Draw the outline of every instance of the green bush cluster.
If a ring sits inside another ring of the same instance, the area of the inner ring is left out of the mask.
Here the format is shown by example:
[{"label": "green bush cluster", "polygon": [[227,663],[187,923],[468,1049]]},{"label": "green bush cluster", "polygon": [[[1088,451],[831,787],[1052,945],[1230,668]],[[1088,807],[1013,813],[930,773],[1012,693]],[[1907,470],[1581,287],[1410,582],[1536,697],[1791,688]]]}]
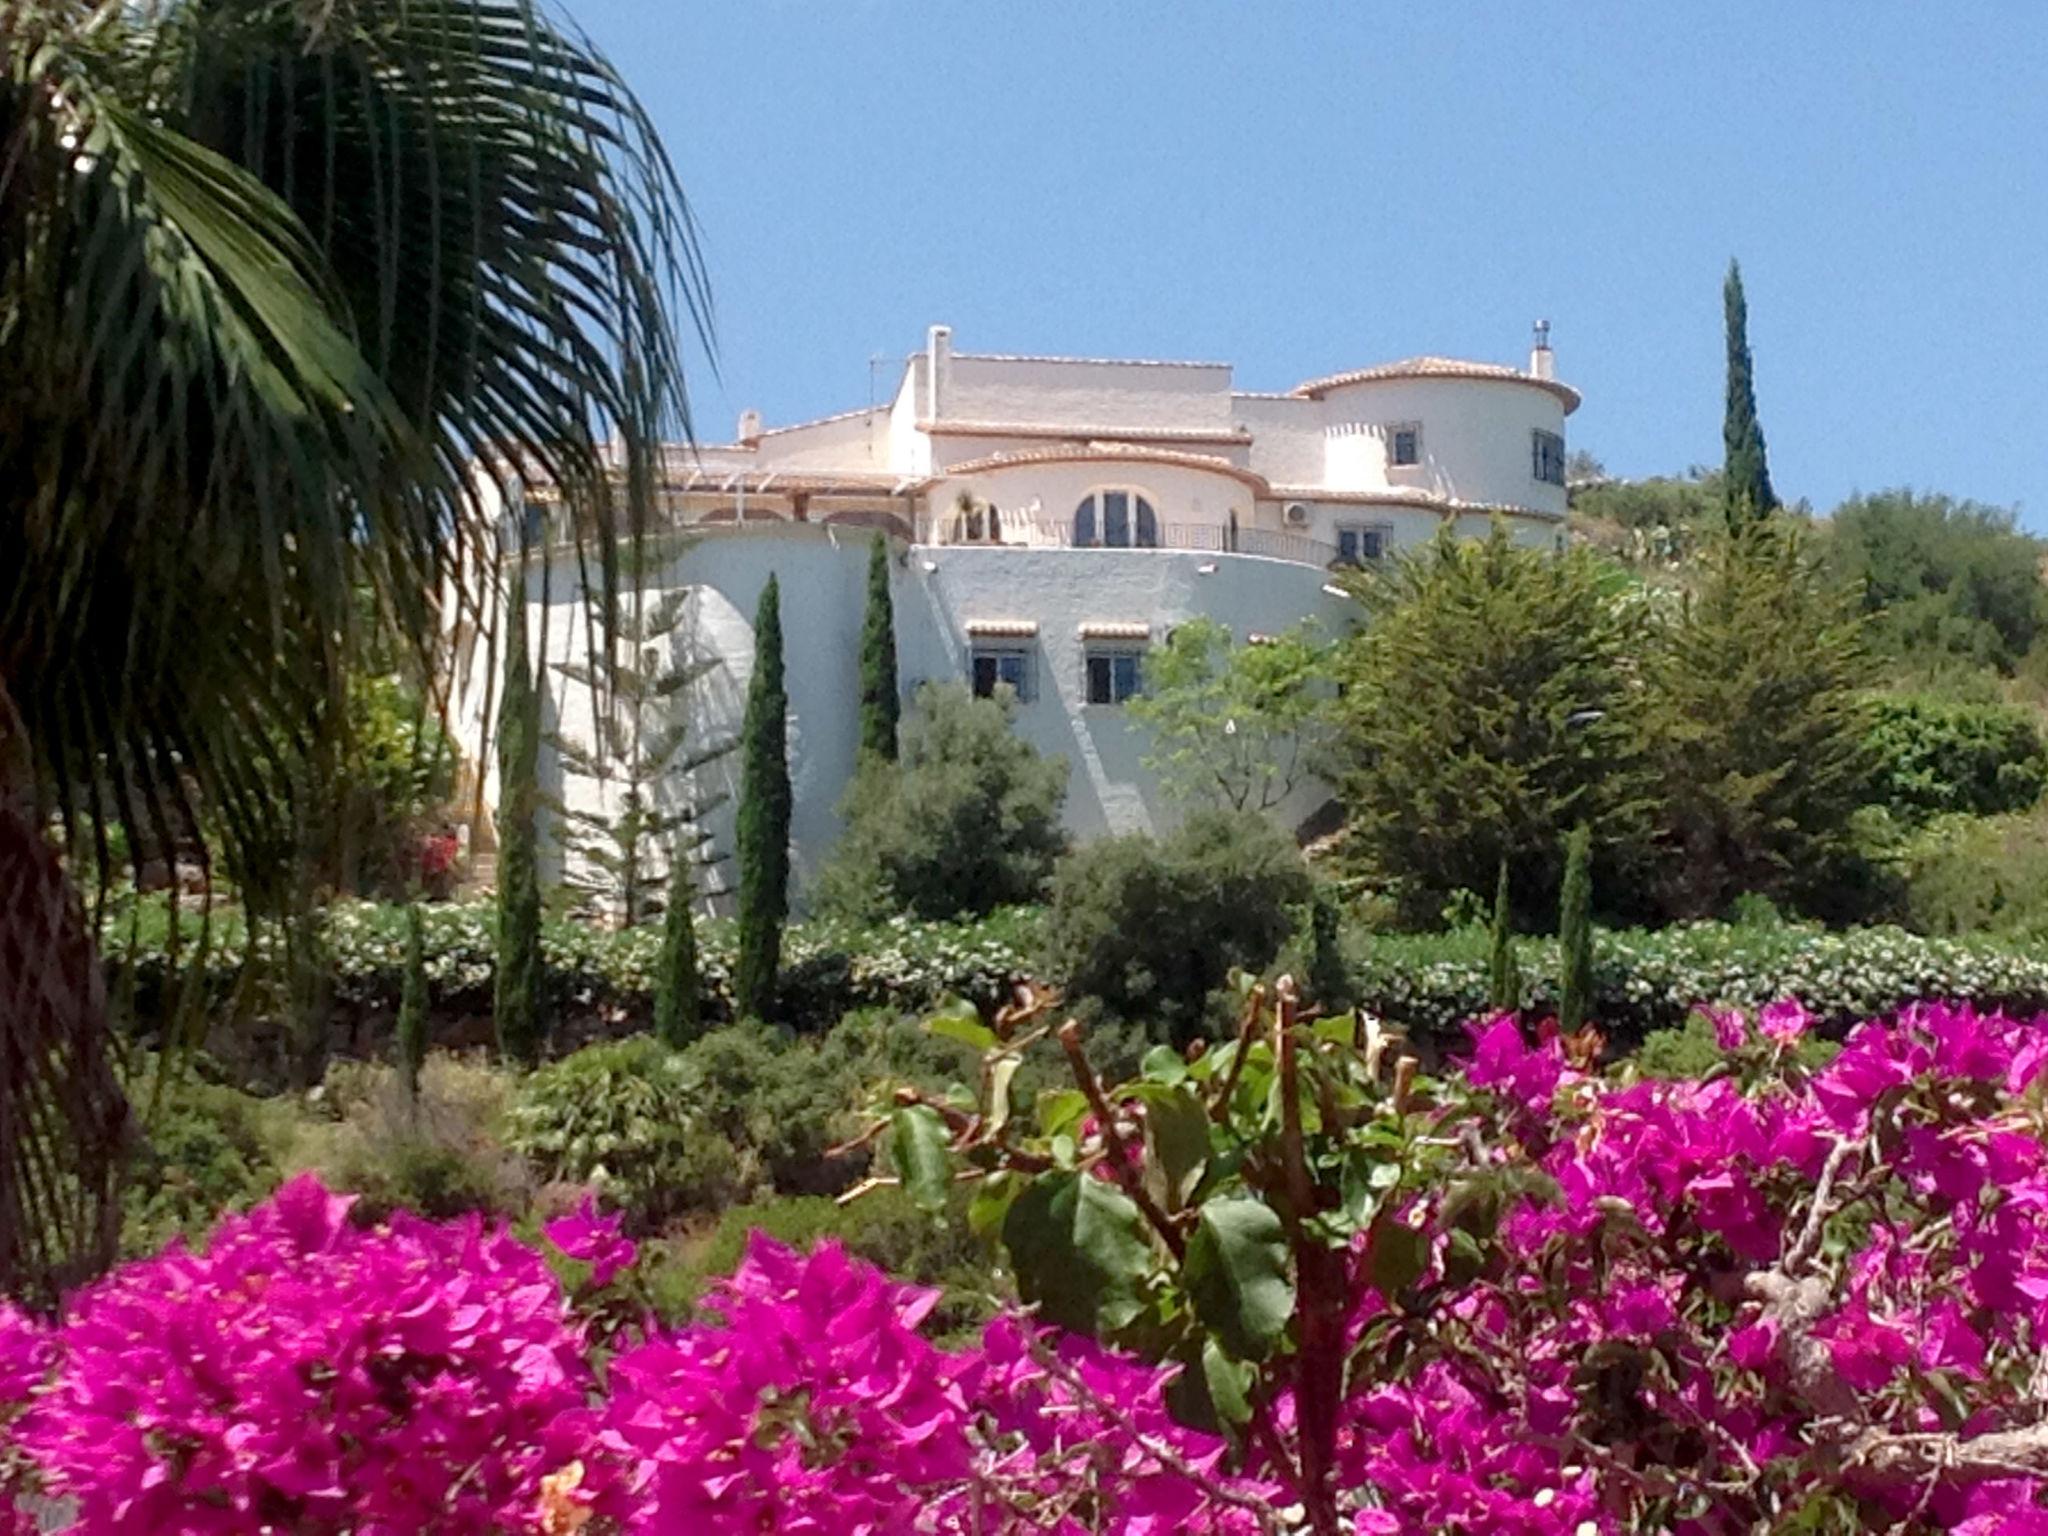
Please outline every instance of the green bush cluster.
[{"label": "green bush cluster", "polygon": [[[803,1029],[827,1029],[848,1011],[877,1006],[916,1010],[953,995],[993,1005],[1014,978],[1035,969],[1043,918],[1039,910],[1016,907],[970,922],[928,923],[901,916],[872,926],[825,920],[792,926],[784,943],[780,1014],[784,1021]],[[658,923],[616,932],[564,918],[543,924],[541,942],[555,1005],[564,1012],[622,1010],[636,1017],[651,1007],[663,936]],[[326,910],[320,933],[337,1003],[396,1010],[403,986],[408,925],[404,906],[346,901]],[[494,908],[487,901],[425,905],[421,910],[423,964],[434,1007],[481,1011],[489,1007],[496,947]],[[142,903],[131,944],[125,922],[110,938],[115,965],[133,967],[139,1016],[150,1018],[174,985],[183,985],[196,962],[190,947],[200,919],[188,910],[180,918],[187,944],[174,969],[168,948],[169,925],[162,902]],[[276,958],[270,933],[260,931],[253,947],[239,918],[217,919],[199,982],[214,998],[226,997],[248,958]],[[698,924],[699,966],[706,1020],[731,1018],[735,926],[722,918]]]},{"label": "green bush cluster", "polygon": [[[1697,1004],[1707,1003],[1754,1009],[1783,996],[1794,996],[1831,1024],[1843,1025],[1924,997],[1964,1000],[2031,1013],[2048,1009],[2048,955],[1992,939],[1941,939],[1886,926],[1829,931],[1806,925],[1763,927],[1700,921],[1657,930],[1600,931],[1594,936],[1591,1020],[1620,1042],[1638,1041],[1654,1030],[1681,1028]],[[1364,1008],[1446,1042],[1460,1036],[1462,1023],[1487,1007],[1490,948],[1487,930],[1472,928],[1439,935],[1375,936],[1360,947],[1353,990]],[[1522,942],[1523,1007],[1540,1015],[1556,1011],[1559,952],[1554,939]]]},{"label": "green bush cluster", "polygon": [[1869,754],[1875,765],[1871,797],[1902,822],[1917,823],[1941,814],[1993,815],[2027,810],[2037,803],[2048,786],[2048,750],[2033,712],[2016,706],[1955,699],[1936,695],[1908,695],[1880,698],[1868,736]]},{"label": "green bush cluster", "polygon": [[829,1239],[907,1283],[941,1286],[947,1295],[933,1314],[932,1330],[942,1341],[975,1332],[1011,1290],[990,1249],[971,1234],[963,1198],[938,1221],[898,1188],[885,1186],[845,1203],[823,1196],[779,1196],[727,1209],[708,1230],[671,1241],[650,1267],[656,1307],[671,1318],[689,1311],[712,1281],[736,1270],[754,1233],[804,1252]]},{"label": "green bush cluster", "polygon": [[937,921],[983,915],[997,907],[1039,899],[1066,841],[1059,817],[1068,772],[1063,759],[1046,759],[1011,729],[1014,697],[977,698],[962,684],[927,684],[918,691],[915,710],[902,729],[900,759],[867,755],[841,803],[845,831],[819,878],[817,897],[820,909],[854,921],[872,921],[898,912]]},{"label": "green bush cluster", "polygon": [[1136,834],[1087,844],[1063,861],[1054,883],[1045,954],[1049,971],[1074,995],[1096,1000],[1117,1018],[1146,1021],[1180,1043],[1200,1032],[1211,993],[1223,985],[1231,969],[1264,970],[1295,931],[1295,908],[1312,896],[1309,874],[1293,842],[1257,814],[1200,810],[1165,839]]},{"label": "green bush cluster", "polygon": [[2038,941],[2048,937],[2048,811],[1980,818],[1956,816],[1937,819],[1910,841],[1900,858],[1903,916],[1908,926],[1922,933],[1947,936],[1978,933]]},{"label": "green bush cluster", "polygon": [[834,1194],[852,1184],[868,1167],[864,1150],[829,1158],[834,1145],[858,1131],[864,1106],[886,1083],[911,1082],[934,1090],[973,1071],[971,1053],[926,1034],[913,1019],[866,1012],[821,1037],[800,1037],[754,1021],[714,1029],[678,1051],[645,1034],[587,1047],[522,1079],[509,1115],[508,1145],[544,1180],[597,1186],[643,1230],[775,1194]]},{"label": "green bush cluster", "polygon": [[295,1136],[288,1107],[215,1080],[216,1074],[207,1060],[187,1061],[165,1079],[162,1096],[156,1094],[156,1059],[143,1057],[125,1085],[145,1119],[137,1153],[129,1167],[124,1197],[122,1249],[129,1256],[153,1253],[174,1237],[198,1238],[222,1213],[243,1209],[269,1196],[286,1175]]}]

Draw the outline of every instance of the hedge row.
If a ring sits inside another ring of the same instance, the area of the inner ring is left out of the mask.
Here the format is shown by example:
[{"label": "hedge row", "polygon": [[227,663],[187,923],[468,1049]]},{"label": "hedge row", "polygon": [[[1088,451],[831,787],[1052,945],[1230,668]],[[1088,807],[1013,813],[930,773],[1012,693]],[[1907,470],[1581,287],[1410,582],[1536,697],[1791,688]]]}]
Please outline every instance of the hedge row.
[{"label": "hedge row", "polygon": [[[1888,926],[1831,931],[1801,925],[1747,926],[1702,922],[1651,931],[1625,930],[1598,934],[1594,954],[1595,1019],[1616,1038],[1636,1039],[1652,1030],[1680,1027],[1700,1003],[1753,1009],[1791,995],[1832,1026],[1842,1026],[1926,998],[1964,1001],[2030,1014],[2048,1010],[2048,950],[1996,941],[1928,938]],[[1368,1009],[1426,1032],[1449,1032],[1485,1008],[1488,990],[1487,934],[1477,929],[1441,935],[1369,937],[1351,959],[1359,1002]],[[1520,947],[1524,1008],[1541,1013],[1554,1008],[1558,953],[1555,940],[1523,940]]]},{"label": "hedge row", "polygon": [[[1012,978],[1030,971],[1039,946],[1039,913],[1017,908],[975,923],[921,923],[902,918],[867,928],[823,922],[793,925],[785,941],[781,1009],[789,1023],[830,1024],[847,1010],[871,1006],[922,1008],[954,995],[993,1004]],[[560,919],[543,924],[542,942],[553,1003],[570,1011],[643,1010],[650,1002],[660,939],[659,924],[621,932]],[[318,934],[337,1004],[395,1008],[402,984],[406,931],[404,906],[349,901],[327,909]],[[495,952],[495,913],[488,901],[423,906],[424,966],[436,1010],[478,1011],[488,1009]],[[168,923],[153,912],[128,941],[117,931],[107,946],[117,963],[130,963],[145,1011],[168,992],[172,980],[223,996],[242,972],[250,948],[245,928],[235,919],[216,924],[202,965],[195,965],[191,945],[197,919],[186,917],[187,953],[174,962],[167,949]],[[730,920],[699,923],[699,965],[713,1014],[729,1013],[736,934]],[[258,956],[270,956],[275,941],[259,931]]]},{"label": "hedge row", "polygon": [[[1621,1039],[1681,1024],[1704,1001],[1750,1008],[1789,994],[1829,1021],[1843,1024],[1931,996],[2023,1011],[2048,1011],[2048,949],[1999,941],[1920,937],[1892,927],[1825,932],[1812,927],[1699,924],[1599,934],[1595,955],[1596,1017]],[[821,1028],[857,1007],[924,1008],[951,994],[992,1003],[1010,979],[1037,969],[1043,913],[1035,909],[1012,909],[977,923],[929,924],[900,919],[866,929],[820,922],[796,925],[788,936],[783,992],[784,1021]],[[1348,960],[1358,1002],[1423,1033],[1449,1033],[1486,1006],[1486,933],[1470,930],[1426,936],[1354,935]],[[558,1003],[573,1009],[646,1008],[659,928],[613,933],[562,920],[545,926],[543,943]],[[406,932],[402,907],[351,903],[330,910],[322,934],[338,1001],[365,1006],[396,1006]],[[427,971],[437,1008],[487,1009],[494,944],[489,904],[453,904],[425,908]],[[1553,940],[1523,940],[1524,1005],[1538,1012],[1553,1004],[1557,957]],[[734,931],[724,920],[699,925],[706,988],[715,999],[728,1000]],[[160,924],[139,936],[136,971],[145,988],[160,984],[168,969]],[[245,947],[239,929],[222,927],[207,979],[223,987],[231,980]]]}]

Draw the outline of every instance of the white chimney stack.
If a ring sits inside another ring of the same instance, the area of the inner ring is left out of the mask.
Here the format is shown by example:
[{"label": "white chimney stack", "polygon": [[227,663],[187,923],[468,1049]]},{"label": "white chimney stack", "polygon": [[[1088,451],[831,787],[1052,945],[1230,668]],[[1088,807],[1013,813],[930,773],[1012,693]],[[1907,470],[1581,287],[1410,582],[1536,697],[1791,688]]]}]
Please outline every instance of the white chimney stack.
[{"label": "white chimney stack", "polygon": [[1538,319],[1534,325],[1534,339],[1530,360],[1530,373],[1533,377],[1546,380],[1555,379],[1554,355],[1550,343],[1550,322],[1546,319]]},{"label": "white chimney stack", "polygon": [[761,413],[756,409],[749,408],[742,411],[739,416],[737,430],[737,441],[743,444],[751,445],[758,441],[763,431]]},{"label": "white chimney stack", "polygon": [[945,401],[951,368],[952,350],[952,328],[942,324],[931,326],[928,334],[926,419],[935,421],[940,419]]}]

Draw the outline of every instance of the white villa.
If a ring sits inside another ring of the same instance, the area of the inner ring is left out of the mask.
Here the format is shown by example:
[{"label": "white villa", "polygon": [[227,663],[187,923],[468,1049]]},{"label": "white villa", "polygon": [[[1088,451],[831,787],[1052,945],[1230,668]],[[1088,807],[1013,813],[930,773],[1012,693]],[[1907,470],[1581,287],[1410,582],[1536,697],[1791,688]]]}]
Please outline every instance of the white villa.
[{"label": "white villa", "polygon": [[[1164,826],[1176,814],[1141,761],[1147,744],[1119,706],[1139,684],[1142,653],[1180,622],[1206,614],[1244,641],[1313,618],[1341,627],[1352,605],[1329,584],[1329,570],[1429,540],[1445,525],[1477,536],[1499,515],[1522,543],[1547,546],[1561,538],[1566,509],[1564,425],[1580,396],[1557,378],[1544,323],[1525,368],[1424,356],[1314,379],[1279,394],[1236,391],[1229,364],[980,354],[955,351],[949,327],[933,326],[887,404],[775,428],[746,411],[733,444],[677,446],[666,455],[665,507],[679,537],[660,545],[654,586],[689,593],[688,616],[671,643],[719,664],[690,690],[684,707],[699,740],[735,730],[753,660],[751,613],[771,571],[782,585],[799,887],[834,841],[837,803],[856,763],[859,640],[870,529],[893,538],[899,671],[907,695],[932,678],[1017,690],[1017,730],[1070,765],[1066,819],[1077,836]],[[571,685],[588,639],[573,555],[528,566],[529,643],[545,652],[549,729],[588,740],[588,691]],[[474,636],[457,629],[457,729],[474,761],[490,691]],[[608,789],[543,765],[570,804],[601,807]],[[730,850],[731,803],[707,819],[715,847]],[[1282,812],[1300,820],[1327,798],[1310,785]],[[719,781],[738,773],[731,757],[702,771]],[[713,782],[677,791],[684,797],[737,787]]]}]

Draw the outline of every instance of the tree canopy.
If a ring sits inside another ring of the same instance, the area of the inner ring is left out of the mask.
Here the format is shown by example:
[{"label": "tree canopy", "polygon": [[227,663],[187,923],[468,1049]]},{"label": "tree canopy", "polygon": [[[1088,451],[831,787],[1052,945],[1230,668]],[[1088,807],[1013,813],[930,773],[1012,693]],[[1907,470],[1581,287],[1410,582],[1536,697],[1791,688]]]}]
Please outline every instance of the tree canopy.
[{"label": "tree canopy", "polygon": [[1410,921],[1432,922],[1453,892],[1493,890],[1501,859],[1509,861],[1518,905],[1531,919],[1552,910],[1562,873],[1562,831],[1583,819],[1594,829],[1596,858],[1633,867],[1645,854],[1652,829],[1653,776],[1638,669],[1650,636],[1650,613],[1614,566],[1589,550],[1559,554],[1515,546],[1501,524],[1479,542],[1449,534],[1385,570],[1347,578],[1367,612],[1362,629],[1339,644],[1333,665],[1343,693],[1335,703],[1327,770],[1350,814],[1350,857],[1390,883]]},{"label": "tree canopy", "polygon": [[1873,618],[1873,641],[1887,654],[1906,662],[1953,658],[2010,672],[2033,645],[2048,613],[2042,573],[2048,546],[2020,530],[2012,510],[1901,488],[1849,499],[1831,516],[1826,554],[1833,571],[1857,591],[1862,609]]},{"label": "tree canopy", "polygon": [[925,684],[904,727],[898,760],[872,755],[865,761],[841,805],[846,828],[818,883],[820,906],[838,915],[866,920],[905,912],[929,920],[953,919],[1040,898],[1066,840],[1059,817],[1068,774],[1064,760],[1045,758],[1010,728],[1015,704],[1009,697],[975,698],[962,683]]}]

